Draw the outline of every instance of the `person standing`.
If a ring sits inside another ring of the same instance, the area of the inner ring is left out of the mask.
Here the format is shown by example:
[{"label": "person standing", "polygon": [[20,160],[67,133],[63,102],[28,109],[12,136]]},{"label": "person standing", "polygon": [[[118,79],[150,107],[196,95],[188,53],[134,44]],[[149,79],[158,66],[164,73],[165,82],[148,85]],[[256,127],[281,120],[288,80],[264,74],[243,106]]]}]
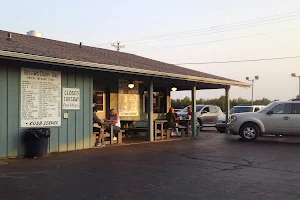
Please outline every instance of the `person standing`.
[{"label": "person standing", "polygon": [[[167,125],[168,131],[172,131],[171,134],[173,136],[175,135],[176,137],[178,134],[178,129],[176,127],[179,125],[176,122],[176,116],[174,110],[174,108],[170,108],[169,111],[166,116],[167,121]],[[176,129],[176,133],[174,134],[174,132]]]}]

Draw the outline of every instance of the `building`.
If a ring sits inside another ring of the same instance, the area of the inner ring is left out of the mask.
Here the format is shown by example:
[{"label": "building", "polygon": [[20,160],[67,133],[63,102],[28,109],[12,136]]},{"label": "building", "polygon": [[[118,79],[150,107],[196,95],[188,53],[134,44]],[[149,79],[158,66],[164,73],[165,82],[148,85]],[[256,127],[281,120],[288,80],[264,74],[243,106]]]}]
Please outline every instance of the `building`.
[{"label": "building", "polygon": [[[175,86],[178,90],[191,90],[193,95],[193,106],[195,102],[195,91],[202,89],[215,89],[224,88],[228,98],[228,93],[230,86],[248,87],[248,84],[192,70],[126,53],[85,46],[81,44],[74,44],[27,35],[18,34],[0,30],[0,157],[19,156],[24,155],[24,148],[22,140],[25,129],[29,127],[51,127],[51,132],[49,152],[60,152],[91,148],[93,144],[92,137],[92,106],[93,102],[100,109],[99,116],[104,118],[112,107],[118,111],[122,119],[147,120],[149,128],[148,135],[149,140],[153,141],[153,126],[149,126],[155,119],[163,116],[170,106],[170,89]],[[128,84],[134,88],[129,89]]]}]

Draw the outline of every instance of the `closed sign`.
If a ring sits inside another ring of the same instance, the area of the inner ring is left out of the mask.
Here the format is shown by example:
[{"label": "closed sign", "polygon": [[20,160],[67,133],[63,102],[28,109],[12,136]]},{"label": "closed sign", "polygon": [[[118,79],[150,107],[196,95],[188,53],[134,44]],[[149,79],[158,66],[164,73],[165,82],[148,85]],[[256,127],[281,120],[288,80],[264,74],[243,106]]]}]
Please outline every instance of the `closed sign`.
[{"label": "closed sign", "polygon": [[80,89],[78,88],[63,88],[63,107],[64,110],[80,110]]}]

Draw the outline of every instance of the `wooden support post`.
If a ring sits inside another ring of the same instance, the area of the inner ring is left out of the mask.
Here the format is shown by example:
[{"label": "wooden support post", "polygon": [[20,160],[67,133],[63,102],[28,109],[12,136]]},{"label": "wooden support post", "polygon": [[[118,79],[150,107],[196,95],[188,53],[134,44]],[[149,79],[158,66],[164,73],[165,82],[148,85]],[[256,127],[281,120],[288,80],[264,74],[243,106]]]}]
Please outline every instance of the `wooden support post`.
[{"label": "wooden support post", "polygon": [[[226,122],[227,124],[230,117],[230,104],[229,91],[230,87],[228,86],[229,87],[225,88],[225,106],[226,118]],[[228,129],[226,129],[226,133],[228,133]]]},{"label": "wooden support post", "polygon": [[197,132],[196,121],[197,120],[196,117],[196,86],[193,86],[192,91],[192,136],[195,137],[197,136]]},{"label": "wooden support post", "polygon": [[149,83],[148,88],[148,141],[152,142],[153,140],[154,142],[154,138],[153,136],[154,132],[153,127],[153,83],[152,79]]}]

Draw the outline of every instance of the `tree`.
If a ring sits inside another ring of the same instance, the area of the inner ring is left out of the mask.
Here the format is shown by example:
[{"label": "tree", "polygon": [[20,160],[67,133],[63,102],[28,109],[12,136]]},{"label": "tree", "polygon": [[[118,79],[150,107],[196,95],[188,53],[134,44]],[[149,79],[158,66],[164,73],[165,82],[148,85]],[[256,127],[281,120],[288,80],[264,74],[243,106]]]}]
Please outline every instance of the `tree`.
[{"label": "tree", "polygon": [[[210,99],[203,99],[201,98],[196,101],[196,104],[213,105],[219,106],[224,112],[225,108],[226,102],[225,96],[221,96],[220,98]],[[183,98],[185,99],[179,99],[173,100],[172,98],[171,103],[172,107],[177,108],[181,108],[181,109],[187,106],[191,105],[191,99],[188,97]],[[234,99],[230,100],[230,103],[231,107],[239,105],[251,105],[251,101],[241,98],[236,98],[238,99]],[[254,101],[254,105],[266,105],[273,102],[266,98],[264,98],[262,99],[256,100]]]}]

